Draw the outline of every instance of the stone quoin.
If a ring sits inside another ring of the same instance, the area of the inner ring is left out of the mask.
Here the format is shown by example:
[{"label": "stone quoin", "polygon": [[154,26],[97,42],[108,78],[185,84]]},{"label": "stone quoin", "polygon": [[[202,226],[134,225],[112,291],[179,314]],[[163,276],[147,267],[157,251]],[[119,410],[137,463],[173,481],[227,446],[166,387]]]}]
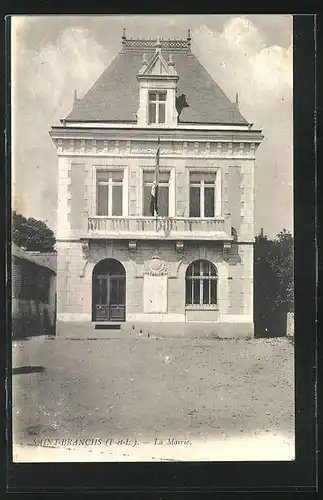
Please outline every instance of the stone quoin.
[{"label": "stone quoin", "polygon": [[[191,34],[185,39],[164,40],[158,36],[156,40],[128,39],[124,31],[119,53],[83,98],[71,89],[72,111],[49,131],[57,150],[58,168],[57,271],[57,335],[66,330],[71,323],[94,324],[128,324],[150,323],[154,327],[167,322],[169,335],[187,335],[191,332],[229,337],[242,336],[252,337],[254,333],[253,312],[254,184],[255,153],[264,136],[242,116],[238,99],[231,102],[194,55],[191,48]],[[153,181],[157,181],[157,213],[150,212]]]}]

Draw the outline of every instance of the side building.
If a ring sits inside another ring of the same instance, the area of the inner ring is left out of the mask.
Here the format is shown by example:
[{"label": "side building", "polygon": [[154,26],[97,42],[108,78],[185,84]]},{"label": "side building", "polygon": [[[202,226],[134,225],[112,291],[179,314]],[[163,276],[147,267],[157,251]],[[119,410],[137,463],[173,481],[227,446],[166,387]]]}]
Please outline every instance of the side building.
[{"label": "side building", "polygon": [[12,242],[12,337],[16,339],[44,334],[51,335],[55,334],[56,320],[56,261],[57,257],[56,253],[26,252]]},{"label": "side building", "polygon": [[[50,134],[57,148],[58,164],[58,216],[57,233],[58,271],[57,306],[58,334],[67,330],[70,322],[82,324],[89,328],[96,323],[149,323],[157,329],[166,321],[169,325],[166,331],[181,334],[215,334],[219,336],[253,336],[254,167],[256,151],[263,137],[240,113],[238,102],[231,102],[192,53],[190,33],[186,40],[161,40],[128,39],[123,33],[121,51],[82,100],[75,95],[72,112],[57,126],[53,126]],[[158,215],[151,213],[152,186],[156,178],[158,164]]]}]

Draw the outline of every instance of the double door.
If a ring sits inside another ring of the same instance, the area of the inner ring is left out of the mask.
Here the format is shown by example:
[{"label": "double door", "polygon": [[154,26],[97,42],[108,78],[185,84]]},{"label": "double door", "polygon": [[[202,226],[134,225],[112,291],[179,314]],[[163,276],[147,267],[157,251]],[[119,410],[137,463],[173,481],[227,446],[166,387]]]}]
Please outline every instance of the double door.
[{"label": "double door", "polygon": [[125,276],[121,275],[105,274],[96,276],[95,280],[94,301],[94,308],[93,313],[94,317],[94,321],[125,321],[125,311],[126,281]]}]

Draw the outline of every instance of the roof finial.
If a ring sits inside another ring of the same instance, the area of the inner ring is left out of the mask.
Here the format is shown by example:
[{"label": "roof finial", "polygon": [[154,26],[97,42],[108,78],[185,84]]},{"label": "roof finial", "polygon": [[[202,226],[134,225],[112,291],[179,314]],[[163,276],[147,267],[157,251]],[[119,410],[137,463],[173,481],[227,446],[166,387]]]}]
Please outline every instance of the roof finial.
[{"label": "roof finial", "polygon": [[122,40],[126,40],[126,30],[127,29],[123,28]]},{"label": "roof finial", "polygon": [[239,109],[239,93],[236,93],[236,97],[235,102],[238,109]]},{"label": "roof finial", "polygon": [[145,54],[144,52],[143,57],[141,64],[143,66],[147,66],[148,64],[146,53]]},{"label": "roof finial", "polygon": [[156,52],[160,52],[161,46],[161,40],[160,36],[157,36],[156,43]]},{"label": "roof finial", "polygon": [[187,40],[190,41],[191,41],[191,31],[192,30],[188,29]]},{"label": "roof finial", "polygon": [[74,92],[74,101],[78,100],[77,99],[77,89],[75,89]]}]

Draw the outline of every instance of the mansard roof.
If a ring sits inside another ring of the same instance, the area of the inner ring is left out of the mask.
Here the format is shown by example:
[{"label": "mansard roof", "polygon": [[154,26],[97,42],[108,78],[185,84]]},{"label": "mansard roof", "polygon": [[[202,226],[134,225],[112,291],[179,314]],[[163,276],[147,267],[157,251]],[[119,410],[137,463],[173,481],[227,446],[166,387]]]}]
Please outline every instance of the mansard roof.
[{"label": "mansard roof", "polygon": [[[156,40],[128,39],[123,35],[122,40],[122,48],[115,58],[84,97],[80,99],[75,99],[72,111],[64,120],[68,122],[136,122],[139,105],[139,83],[137,78],[145,53],[149,62],[156,50]],[[167,60],[171,54],[174,62],[176,71],[179,78],[177,85],[177,96],[184,94],[189,107],[185,107],[180,116],[180,123],[199,124],[228,124],[247,125],[247,121],[241,114],[236,103],[232,103],[191,51],[190,37],[186,40],[159,40],[162,55]]]}]

